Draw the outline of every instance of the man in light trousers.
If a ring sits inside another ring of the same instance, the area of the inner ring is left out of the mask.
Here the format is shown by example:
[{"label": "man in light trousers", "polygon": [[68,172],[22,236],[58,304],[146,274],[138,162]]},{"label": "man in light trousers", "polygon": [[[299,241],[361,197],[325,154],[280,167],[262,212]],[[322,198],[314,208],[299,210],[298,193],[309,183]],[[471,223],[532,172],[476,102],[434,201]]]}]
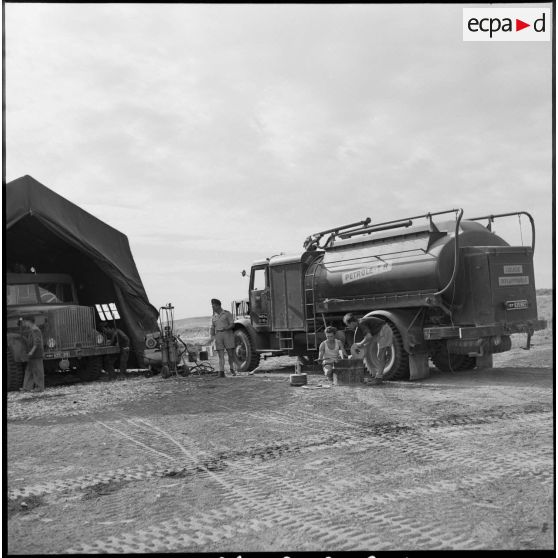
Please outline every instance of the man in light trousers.
[{"label": "man in light trousers", "polygon": [[231,376],[237,376],[234,367],[234,353],[235,343],[233,330],[234,324],[234,319],[231,313],[223,309],[219,299],[211,299],[211,304],[213,312],[210,329],[211,341],[215,343],[215,347],[218,353],[219,361],[218,377],[225,377],[225,363],[224,352],[227,351]]}]

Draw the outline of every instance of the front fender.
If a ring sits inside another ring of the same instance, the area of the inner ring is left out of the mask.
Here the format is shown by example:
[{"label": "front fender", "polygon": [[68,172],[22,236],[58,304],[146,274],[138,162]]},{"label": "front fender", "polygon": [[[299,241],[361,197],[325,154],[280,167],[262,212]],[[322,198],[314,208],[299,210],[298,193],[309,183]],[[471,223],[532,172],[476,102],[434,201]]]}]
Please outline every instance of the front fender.
[{"label": "front fender", "polygon": [[255,347],[254,347],[256,351],[264,351],[269,349],[269,344],[268,335],[264,335],[256,331],[251,322],[249,318],[243,318],[235,319],[233,330],[234,331],[241,329],[245,329],[249,332],[250,336],[255,342]]},{"label": "front fender", "polygon": [[422,308],[410,310],[406,309],[389,311],[387,310],[375,310],[365,315],[364,318],[371,317],[379,317],[388,320],[394,324],[401,335],[404,347],[407,352],[411,354],[426,351],[426,347],[423,334],[422,322],[420,315]]}]

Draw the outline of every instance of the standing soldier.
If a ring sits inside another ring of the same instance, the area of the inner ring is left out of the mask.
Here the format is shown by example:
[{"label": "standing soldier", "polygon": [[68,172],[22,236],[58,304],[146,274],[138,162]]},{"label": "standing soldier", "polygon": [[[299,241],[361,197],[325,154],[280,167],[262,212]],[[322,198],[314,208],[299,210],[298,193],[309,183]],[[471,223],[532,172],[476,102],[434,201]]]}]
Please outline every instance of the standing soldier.
[{"label": "standing soldier", "polygon": [[[120,371],[119,378],[124,380],[126,372],[130,349],[130,339],[121,329],[106,326],[103,328],[103,332],[107,337],[107,344],[120,347],[120,360],[119,358]],[[105,367],[110,380],[114,379],[115,370],[114,369],[114,364],[111,356],[107,354],[107,358],[105,361]]]},{"label": "standing soldier", "polygon": [[224,370],[225,366],[224,351],[227,350],[231,376],[237,376],[234,367],[234,353],[235,343],[233,330],[234,324],[234,319],[231,313],[221,308],[221,301],[217,299],[211,299],[211,303],[213,312],[210,329],[211,341],[215,341],[215,345],[219,358],[219,366],[218,377],[225,377]]},{"label": "standing soldier", "polygon": [[26,343],[29,348],[27,355],[28,358],[26,366],[23,384],[21,391],[32,391],[41,392],[45,390],[43,358],[44,354],[42,333],[35,323],[35,318],[31,316],[22,321],[22,325],[24,329]]}]

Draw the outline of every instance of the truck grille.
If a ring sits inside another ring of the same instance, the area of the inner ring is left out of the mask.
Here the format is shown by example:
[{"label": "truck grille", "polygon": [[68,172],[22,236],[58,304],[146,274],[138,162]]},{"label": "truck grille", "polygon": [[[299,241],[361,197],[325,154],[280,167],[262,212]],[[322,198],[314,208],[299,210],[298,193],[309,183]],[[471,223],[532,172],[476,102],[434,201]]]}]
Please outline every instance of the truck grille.
[{"label": "truck grille", "polygon": [[48,315],[48,325],[44,341],[46,344],[49,338],[54,338],[57,350],[96,346],[96,341],[97,333],[95,329],[95,317],[93,308],[85,307],[77,307],[75,306],[51,311]]}]

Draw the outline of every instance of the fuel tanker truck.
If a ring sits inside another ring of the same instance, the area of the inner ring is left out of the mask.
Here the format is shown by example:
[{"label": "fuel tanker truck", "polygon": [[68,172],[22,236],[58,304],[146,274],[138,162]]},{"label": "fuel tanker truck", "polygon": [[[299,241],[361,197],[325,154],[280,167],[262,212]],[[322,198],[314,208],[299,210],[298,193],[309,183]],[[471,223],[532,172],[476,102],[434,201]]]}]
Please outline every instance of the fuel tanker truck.
[{"label": "fuel tanker truck", "polygon": [[[372,224],[370,219],[318,232],[307,237],[301,254],[275,256],[254,262],[251,268],[248,299],[233,301],[236,364],[241,371],[250,371],[258,367],[261,357],[291,355],[309,363],[316,358],[319,345],[325,337],[324,329],[330,325],[343,329],[343,315],[349,312],[358,318],[374,316],[383,319],[393,331],[393,340],[383,378],[394,380],[418,379],[428,376],[429,360],[442,371],[492,367],[492,354],[508,351],[511,347],[510,334],[526,333],[528,348],[533,331],[546,328],[546,322],[538,319],[533,264],[535,230],[533,216],[523,211],[463,219],[463,209],[452,209],[397,220]],[[527,217],[531,227],[531,245],[512,246],[492,231],[495,219],[509,216]],[[375,354],[368,357],[374,362]]]}]

